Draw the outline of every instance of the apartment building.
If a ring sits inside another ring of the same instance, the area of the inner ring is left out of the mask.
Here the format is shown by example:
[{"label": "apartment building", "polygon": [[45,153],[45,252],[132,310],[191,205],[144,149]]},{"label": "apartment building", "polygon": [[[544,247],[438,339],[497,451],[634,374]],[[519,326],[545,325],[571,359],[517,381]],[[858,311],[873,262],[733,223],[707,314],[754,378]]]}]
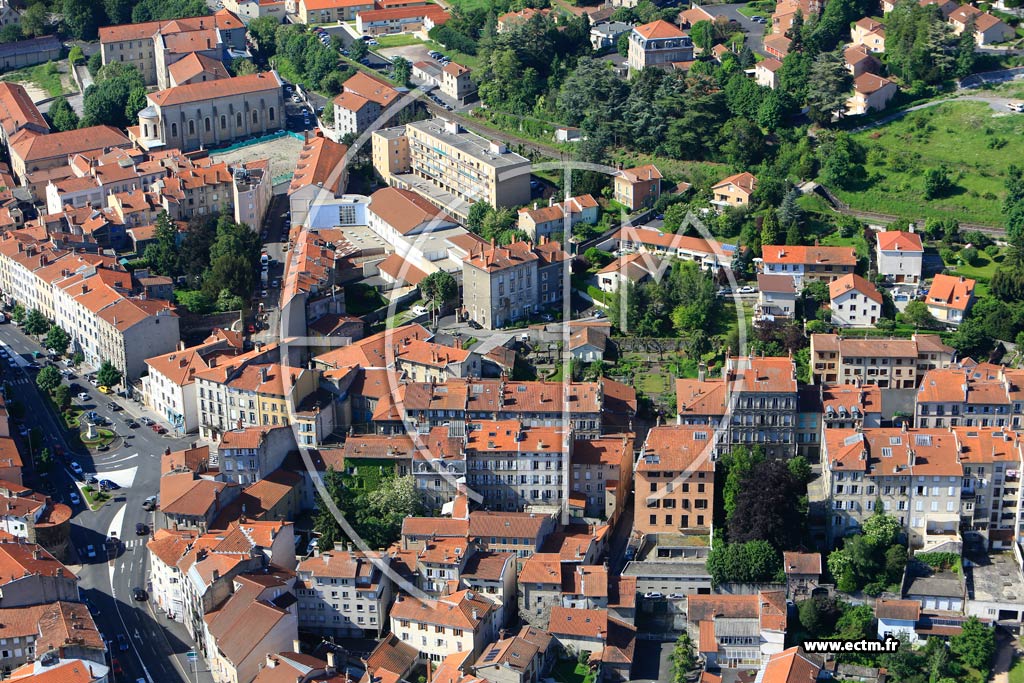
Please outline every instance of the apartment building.
[{"label": "apartment building", "polygon": [[831,320],[833,325],[842,328],[873,328],[882,315],[883,296],[874,285],[860,276],[852,273],[832,281],[829,285]]},{"label": "apartment building", "polygon": [[562,202],[555,202],[555,197],[550,197],[547,207],[542,207],[535,201],[531,208],[520,208],[518,212],[518,229],[523,231],[533,240],[544,238],[552,239],[554,235],[563,235],[563,241],[567,232],[571,236],[574,227],[580,223],[593,225],[597,223],[599,211],[598,203],[590,194],[567,198]]},{"label": "apartment building", "polygon": [[[617,250],[675,258],[697,263],[704,269],[716,272],[723,265],[728,265],[736,248],[735,245],[726,244],[700,237],[687,236],[676,234],[667,234],[655,228],[626,225],[611,235],[607,241],[599,244],[598,248],[609,252]],[[658,262],[647,259],[644,266],[648,270],[655,268]]]},{"label": "apartment building", "polygon": [[467,485],[484,499],[489,508],[510,511],[557,509],[562,516],[563,523],[567,522],[569,497],[568,475],[572,454],[572,440],[570,432],[564,428],[543,426],[529,427],[516,420],[501,420],[489,422],[473,422],[466,425],[466,449]]},{"label": "apartment building", "polygon": [[378,36],[399,33],[425,33],[434,26],[445,23],[451,15],[442,7],[432,3],[365,10],[356,13],[356,30],[362,35]]},{"label": "apartment building", "polygon": [[146,545],[149,552],[149,575],[150,595],[155,604],[166,613],[167,618],[183,623],[185,603],[182,588],[183,576],[176,563],[185,555],[191,543],[197,536],[196,532],[184,530],[156,529]]},{"label": "apartment building", "polygon": [[358,12],[374,10],[375,4],[374,0],[297,0],[297,14],[300,22],[309,26],[320,24],[334,24],[338,22],[348,22],[355,21]]},{"label": "apartment building", "polygon": [[637,211],[643,208],[650,208],[660,199],[662,174],[654,165],[648,164],[641,166],[618,170],[613,177],[613,199],[624,206],[630,211]]},{"label": "apartment building", "polygon": [[238,483],[243,486],[257,482],[280,468],[288,454],[295,450],[295,439],[292,430],[286,426],[273,427],[263,426],[251,426],[241,429],[230,429],[222,432],[213,460],[220,468],[226,480]]},{"label": "apartment building", "polygon": [[822,453],[823,472],[821,490],[830,508],[827,532],[830,542],[856,532],[873,512],[877,500],[881,500],[887,513],[897,518],[904,527],[913,546],[926,549],[943,544],[957,533],[960,523],[960,492],[964,477],[956,434],[947,429],[901,429],[880,428],[862,430],[831,429],[825,431]]},{"label": "apartment building", "polygon": [[608,681],[631,681],[636,642],[636,628],[630,624],[610,616],[606,610],[555,607],[551,611],[551,616],[548,631],[561,647],[569,651],[589,653],[590,658],[600,660],[602,679]]},{"label": "apartment building", "polygon": [[963,321],[974,302],[975,281],[961,276],[953,276],[940,273],[935,276],[925,298],[925,302],[929,312],[941,323],[951,326],[957,326]]},{"label": "apartment building", "polygon": [[948,367],[953,361],[955,350],[943,343],[938,335],[926,334],[915,334],[909,339],[852,339],[833,334],[812,334],[810,347],[811,381],[816,384],[849,384],[853,383],[872,384],[882,388],[911,389],[917,387],[921,377],[931,369]]},{"label": "apartment building", "polygon": [[818,385],[822,424],[825,429],[839,428],[844,429],[855,429],[876,428],[881,426],[882,405],[881,390],[877,385],[867,384]]},{"label": "apartment building", "polygon": [[773,656],[783,651],[787,622],[786,596],[784,591],[760,591],[747,595],[689,595],[687,601],[687,631],[710,666],[730,668],[761,667]]},{"label": "apartment building", "polygon": [[629,35],[629,47],[627,59],[628,68],[632,71],[638,71],[648,67],[672,68],[677,63],[691,62],[694,57],[694,49],[692,41],[689,36],[673,24],[663,20],[657,20],[633,28]]},{"label": "apartment building", "polygon": [[72,666],[76,672],[88,667],[90,671],[106,672],[106,646],[103,636],[98,630],[88,606],[80,602],[57,601],[28,607],[0,609],[0,622],[2,626],[2,670],[5,677],[14,680],[25,680],[23,664],[31,671],[35,662],[48,664],[39,677],[33,676],[28,680],[35,682],[49,675],[52,681],[73,680],[60,678],[68,673],[53,670],[58,661],[76,660]]},{"label": "apartment building", "polygon": [[40,134],[46,134],[50,132],[50,127],[22,85],[15,83],[4,82],[0,84],[0,142],[6,145],[12,136],[22,129],[28,129]]},{"label": "apartment building", "polygon": [[428,119],[403,126],[375,131],[372,138],[372,155],[374,168],[389,185],[413,191],[423,196],[434,205],[464,220],[472,203],[482,200],[495,207],[516,207],[526,204],[530,198],[530,160],[508,150],[503,143],[488,140],[462,129],[457,122],[440,119]]},{"label": "apartment building", "polygon": [[574,444],[571,464],[572,474],[572,492],[569,497],[572,515],[605,520],[614,523],[625,504],[632,487],[633,471],[633,434],[624,434],[577,440]]},{"label": "apartment building", "polygon": [[444,382],[451,378],[460,378],[481,376],[481,360],[479,354],[465,349],[443,345],[422,340],[413,340],[401,348],[395,359],[395,368],[406,378],[415,382]]},{"label": "apartment building", "polygon": [[792,278],[782,275],[767,275],[762,273],[757,275],[758,292],[758,302],[755,308],[754,320],[755,324],[781,322],[792,320],[795,315],[797,294]]},{"label": "apartment building", "polygon": [[497,628],[494,605],[490,600],[476,592],[468,590],[461,590],[434,600],[410,597],[400,594],[396,595],[390,614],[390,628],[399,640],[415,648],[423,660],[436,663],[450,655],[464,652],[475,660],[488,644],[494,640]]},{"label": "apartment building", "polygon": [[147,95],[147,105],[139,114],[139,125],[129,130],[130,138],[145,150],[168,149],[176,148],[186,151],[228,143],[244,137],[266,135],[284,127],[283,84],[275,71],[167,88]]},{"label": "apartment building", "polygon": [[344,83],[342,92],[333,99],[335,132],[339,137],[347,134],[360,135],[374,125],[387,128],[396,117],[394,115],[385,121],[380,121],[381,113],[386,109],[399,101],[401,94],[385,80],[362,71],[358,71]]},{"label": "apartment building", "polygon": [[105,152],[115,148],[126,148],[131,146],[131,141],[119,130],[110,126],[100,125],[69,131],[41,134],[33,127],[23,127],[11,136],[8,141],[11,171],[21,184],[33,187],[36,196],[45,196],[45,187],[55,172],[57,178],[70,176],[69,170],[54,171],[67,168],[69,158],[75,154],[98,151]]},{"label": "apartment building", "polygon": [[466,101],[476,92],[476,86],[471,76],[472,72],[470,68],[451,61],[441,69],[440,88],[443,93],[460,103]]},{"label": "apartment building", "polygon": [[0,544],[0,563],[6,570],[0,578],[0,609],[14,608],[60,601],[76,602],[80,599],[78,586],[79,578],[51,554],[39,545],[18,540],[2,540]]},{"label": "apartment building", "polygon": [[1021,527],[1020,490],[1020,479],[1024,466],[1024,454],[1020,438],[1016,432],[996,427],[961,427],[952,427],[959,446],[960,461],[963,467],[963,485],[961,491],[961,529],[965,538],[982,540],[985,548],[996,550],[1012,548]]},{"label": "apartment building", "polygon": [[643,534],[710,533],[712,524],[715,467],[712,457],[714,449],[714,428],[710,426],[674,425],[656,427],[650,430],[635,465],[636,512],[633,529]]},{"label": "apartment building", "polygon": [[220,359],[229,358],[241,352],[242,340],[240,335],[217,329],[199,345],[185,348],[183,341],[176,350],[166,354],[146,359],[147,373],[142,379],[142,398],[145,405],[168,421],[176,431],[186,435],[199,430],[199,416],[195,373],[208,369]]},{"label": "apartment building", "polygon": [[865,72],[856,77],[853,81],[853,91],[846,102],[846,114],[851,116],[865,114],[871,111],[883,110],[897,93],[899,89],[896,83],[886,78],[869,72]]},{"label": "apartment building", "polygon": [[463,309],[466,316],[487,329],[499,328],[518,320],[530,317],[546,305],[552,304],[561,299],[561,270],[567,257],[558,242],[548,242],[542,238],[540,244],[535,246],[528,242],[516,242],[503,247],[491,245],[472,250],[462,263]]},{"label": "apartment building", "polygon": [[876,234],[876,258],[878,273],[897,285],[904,284],[916,286],[921,280],[924,249],[920,235],[912,230],[906,231],[885,230]]},{"label": "apartment building", "polygon": [[289,405],[296,406],[317,388],[318,373],[304,368],[292,367],[280,362],[273,349],[269,351],[258,349],[194,374],[198,392],[200,434],[202,438],[215,441],[227,430],[257,426],[289,426]]},{"label": "apartment building", "polygon": [[1001,427],[1016,428],[1020,426],[1022,405],[1024,398],[1021,386],[1024,375],[1021,371],[986,363],[967,365],[961,363],[942,369],[932,370],[923,375],[916,399],[916,427]]},{"label": "apartment building", "polygon": [[786,275],[792,278],[797,289],[802,291],[804,280],[821,281],[829,283],[845,275],[853,273],[857,262],[856,252],[852,247],[792,246],[764,245],[762,249],[762,260],[759,271],[767,274]]},{"label": "apartment building", "polygon": [[390,565],[391,559],[386,555],[334,550],[320,553],[301,561],[297,568],[298,583],[296,592],[299,602],[299,628],[334,637],[379,638],[387,628],[387,613],[391,603],[394,586],[389,574],[383,570]]}]

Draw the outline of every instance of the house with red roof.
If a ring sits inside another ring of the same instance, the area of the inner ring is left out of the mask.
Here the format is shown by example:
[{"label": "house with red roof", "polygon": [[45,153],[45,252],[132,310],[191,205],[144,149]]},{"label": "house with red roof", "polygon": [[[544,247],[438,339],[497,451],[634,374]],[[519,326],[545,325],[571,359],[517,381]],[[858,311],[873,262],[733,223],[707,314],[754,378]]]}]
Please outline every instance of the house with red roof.
[{"label": "house with red roof", "polygon": [[832,281],[829,285],[831,319],[834,326],[842,328],[873,328],[880,318],[882,312],[883,298],[876,286],[859,275],[851,273]]},{"label": "house with red roof", "polygon": [[887,78],[869,72],[865,72],[855,78],[853,82],[853,91],[846,103],[846,115],[859,115],[885,109],[898,91],[896,83]]},{"label": "house with red roof", "polygon": [[760,667],[772,657],[783,651],[787,622],[786,592],[780,591],[760,591],[754,594],[740,595],[725,594],[689,595],[687,602],[687,629],[700,654],[706,658],[708,665],[725,668]]},{"label": "house with red roof", "polygon": [[712,195],[713,195],[712,204],[723,208],[749,205],[753,193],[757,185],[757,178],[748,171],[726,177],[711,187]]},{"label": "house with red roof", "polygon": [[658,168],[652,164],[646,164],[641,166],[618,170],[613,177],[613,199],[626,207],[631,211],[636,211],[645,207],[651,207],[660,198],[662,174]]},{"label": "house with red roof", "polygon": [[852,44],[864,46],[874,53],[883,53],[885,50],[885,28],[882,23],[869,17],[864,17],[853,24],[851,28],[851,34]]},{"label": "house with red roof", "polygon": [[636,627],[609,615],[607,611],[598,609],[577,609],[558,606],[551,609],[550,622],[548,630],[565,650],[589,653],[591,663],[600,665],[603,681],[630,681],[636,646]]},{"label": "house with red roof", "polygon": [[418,651],[421,660],[436,661],[457,653],[468,653],[475,660],[495,638],[499,625],[496,620],[496,604],[486,596],[471,590],[459,590],[451,594],[432,599],[404,595],[399,593],[391,607],[390,618],[391,631],[402,641],[409,644]]},{"label": "house with red roof", "polygon": [[694,48],[691,38],[674,24],[660,19],[649,23],[634,27],[630,33],[627,62],[630,71],[638,71],[651,66],[662,68],[672,68],[673,63],[689,62],[693,60]]},{"label": "house with red roof", "polygon": [[876,233],[876,256],[878,273],[897,285],[904,284],[916,287],[921,279],[924,250],[920,235],[911,227],[908,231],[886,230]]},{"label": "house with red roof", "polygon": [[940,273],[935,276],[925,298],[925,302],[929,312],[940,322],[952,326],[958,325],[963,321],[974,302],[975,280],[959,276]]}]

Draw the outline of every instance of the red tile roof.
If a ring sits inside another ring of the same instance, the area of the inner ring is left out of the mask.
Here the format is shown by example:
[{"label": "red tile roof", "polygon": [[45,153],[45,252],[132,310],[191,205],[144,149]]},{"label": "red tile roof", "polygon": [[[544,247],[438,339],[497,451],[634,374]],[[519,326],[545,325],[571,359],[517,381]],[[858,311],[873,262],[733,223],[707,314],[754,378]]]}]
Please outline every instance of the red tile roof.
[{"label": "red tile roof", "polygon": [[274,71],[211,81],[199,82],[170,88],[149,94],[148,98],[151,103],[158,106],[166,106],[198,102],[239,95],[250,95],[261,92],[274,92],[278,96],[282,87],[282,83]]},{"label": "red tile roof", "polygon": [[830,299],[834,300],[846,293],[852,290],[857,292],[880,305],[883,301],[882,295],[874,285],[862,277],[852,273],[843,276],[831,282],[829,285]]},{"label": "red tile roof", "polygon": [[875,234],[879,248],[884,251],[894,251],[923,252],[923,245],[919,233],[891,230],[887,230]]},{"label": "red tile roof", "polygon": [[676,26],[664,20],[656,20],[656,21],[634,27],[633,30],[646,39],[677,38],[687,35]]},{"label": "red tile roof", "polygon": [[930,306],[937,306],[962,311],[966,311],[973,297],[976,281],[960,276],[953,276],[939,273],[935,276],[926,297],[926,303]]}]

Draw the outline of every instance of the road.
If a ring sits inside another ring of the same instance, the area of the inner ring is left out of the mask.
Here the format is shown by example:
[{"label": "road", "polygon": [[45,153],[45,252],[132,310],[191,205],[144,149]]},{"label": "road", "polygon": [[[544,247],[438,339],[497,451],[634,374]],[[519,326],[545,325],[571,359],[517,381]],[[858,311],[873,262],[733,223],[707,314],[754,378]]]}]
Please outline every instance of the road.
[{"label": "road", "polygon": [[[144,498],[158,493],[161,455],[167,447],[176,450],[187,446],[188,440],[159,435],[142,425],[133,431],[125,423],[127,417],[156,416],[130,400],[103,395],[82,378],[72,380],[89,399],[75,402],[108,418],[119,436],[110,452],[90,454],[71,452],[63,427],[35,388],[33,371],[10,367],[4,375],[13,387],[13,398],[24,405],[27,426],[41,428],[47,447],[62,446],[67,457],[55,460],[57,466],[48,478],[55,491],[52,497],[70,505],[74,511],[71,533],[73,557],[69,566],[80,578],[80,594],[98,608],[97,627],[113,644],[112,654],[124,669],[123,681],[135,681],[141,678],[153,683],[189,680],[184,655],[190,648],[183,626],[160,617],[148,602],[132,601],[131,591],[135,586],[147,588],[147,536],[136,536],[136,523],[141,522],[152,528],[152,515],[141,508]],[[112,500],[95,512],[71,503],[68,494],[75,490],[75,478],[67,464],[74,459],[87,471],[122,484]],[[0,325],[0,342],[27,359],[43,348],[12,324]],[[106,540],[113,530],[122,541],[105,562]],[[130,639],[128,652],[117,651],[116,636],[123,633]],[[98,557],[89,559],[86,548],[92,544]],[[115,412],[106,406],[113,401],[124,408]],[[212,680],[208,673],[198,681]]]},{"label": "road", "polygon": [[705,7],[708,12],[716,16],[724,16],[740,25],[747,37],[746,44],[752,51],[763,56],[770,56],[763,50],[763,38],[766,26],[753,21],[739,12],[739,8],[746,7],[745,3],[740,4],[712,5]]}]

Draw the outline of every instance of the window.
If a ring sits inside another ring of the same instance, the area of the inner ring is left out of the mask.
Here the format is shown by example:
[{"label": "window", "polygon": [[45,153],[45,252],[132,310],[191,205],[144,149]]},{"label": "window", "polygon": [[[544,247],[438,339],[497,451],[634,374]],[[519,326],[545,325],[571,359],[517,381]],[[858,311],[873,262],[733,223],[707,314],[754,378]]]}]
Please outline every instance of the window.
[{"label": "window", "polygon": [[252,113],[252,122],[254,125],[258,124],[258,113],[255,109]]},{"label": "window", "polygon": [[205,132],[211,132],[211,122],[209,117],[204,118],[204,124]]},{"label": "window", "polygon": [[268,113],[268,115],[269,121],[273,122],[275,119],[275,109],[274,107],[270,107]]},{"label": "window", "polygon": [[226,127],[226,116],[222,114],[220,117],[220,126],[222,130],[227,128]]},{"label": "window", "polygon": [[195,133],[195,129],[194,120],[189,120],[188,125],[189,135],[194,135]]},{"label": "window", "polygon": [[236,112],[236,126],[240,128],[243,126],[242,112],[238,112],[237,114]]},{"label": "window", "polygon": [[178,135],[177,123],[172,123],[171,126],[171,137],[175,139]]}]

